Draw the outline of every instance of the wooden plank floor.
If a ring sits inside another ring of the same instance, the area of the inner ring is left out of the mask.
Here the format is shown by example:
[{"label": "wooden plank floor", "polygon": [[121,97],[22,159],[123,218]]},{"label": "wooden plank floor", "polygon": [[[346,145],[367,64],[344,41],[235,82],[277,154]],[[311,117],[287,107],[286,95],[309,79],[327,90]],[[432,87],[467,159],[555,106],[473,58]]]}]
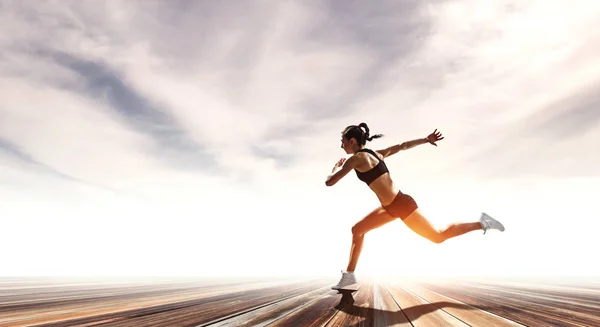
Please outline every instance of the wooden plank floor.
[{"label": "wooden plank floor", "polygon": [[230,279],[112,280],[0,279],[0,327],[45,326],[49,327],[70,326],[88,327],[95,326],[151,327],[202,326],[550,326],[600,326],[600,283],[576,284],[571,283],[547,284],[520,282],[497,282],[492,280],[443,282],[432,280],[409,280],[397,278],[375,278],[365,277],[361,289],[353,293],[340,293],[330,289],[336,279],[248,279],[242,280]]}]

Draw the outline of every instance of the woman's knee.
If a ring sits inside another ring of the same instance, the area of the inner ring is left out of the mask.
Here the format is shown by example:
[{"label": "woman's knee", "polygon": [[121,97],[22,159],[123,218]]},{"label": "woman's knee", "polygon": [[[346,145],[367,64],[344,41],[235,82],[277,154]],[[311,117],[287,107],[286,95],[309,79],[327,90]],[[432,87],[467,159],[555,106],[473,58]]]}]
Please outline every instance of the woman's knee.
[{"label": "woman's knee", "polygon": [[440,233],[436,233],[438,234],[434,234],[430,239],[433,243],[438,244],[442,243],[447,239]]},{"label": "woman's knee", "polygon": [[354,238],[354,236],[365,234],[364,233],[360,233],[359,228],[359,224],[355,224],[351,229],[351,232]]},{"label": "woman's knee", "polygon": [[440,231],[435,231],[437,232],[433,233],[432,234],[429,238],[433,243],[438,244],[442,243],[447,239],[444,234],[444,233]]},{"label": "woman's knee", "polygon": [[351,229],[353,239],[365,237],[363,236],[368,232],[363,229],[365,228],[361,228],[360,223],[356,223]]},{"label": "woman's knee", "polygon": [[420,235],[433,243],[438,244],[443,243],[446,239],[445,235],[442,231],[435,229],[429,229],[431,230],[423,231],[423,230],[416,232]]},{"label": "woman's knee", "polygon": [[419,235],[423,237],[436,244],[439,244],[445,241],[446,239],[445,233],[444,233],[438,229],[421,214],[417,208],[413,213],[403,220],[408,227]]}]

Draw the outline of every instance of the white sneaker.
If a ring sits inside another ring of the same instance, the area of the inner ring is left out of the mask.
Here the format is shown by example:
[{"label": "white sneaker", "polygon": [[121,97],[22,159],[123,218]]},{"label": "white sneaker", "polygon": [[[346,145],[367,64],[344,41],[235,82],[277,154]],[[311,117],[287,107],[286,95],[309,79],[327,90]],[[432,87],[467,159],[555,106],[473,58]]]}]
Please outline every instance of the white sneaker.
[{"label": "white sneaker", "polygon": [[484,235],[489,229],[496,229],[502,232],[505,230],[504,226],[498,221],[493,218],[487,214],[486,213],[482,213],[479,221],[484,231]]},{"label": "white sneaker", "polygon": [[350,285],[357,283],[356,277],[355,276],[353,272],[348,272],[340,271],[342,272],[342,276],[340,280],[337,285],[333,286],[332,289],[337,290],[342,289]]}]

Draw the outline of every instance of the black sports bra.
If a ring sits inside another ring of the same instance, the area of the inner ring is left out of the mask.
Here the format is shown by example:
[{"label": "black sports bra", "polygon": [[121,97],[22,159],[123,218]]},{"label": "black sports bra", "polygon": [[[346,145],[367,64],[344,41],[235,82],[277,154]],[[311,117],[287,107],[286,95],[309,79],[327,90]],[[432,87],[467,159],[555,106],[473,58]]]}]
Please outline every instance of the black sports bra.
[{"label": "black sports bra", "polygon": [[371,154],[376,157],[379,162],[376,166],[369,170],[365,172],[360,172],[355,169],[357,177],[362,181],[369,185],[376,179],[380,176],[389,171],[384,161],[380,160],[378,156],[375,153],[375,152],[369,149],[364,148],[357,151],[358,152],[366,152]]}]

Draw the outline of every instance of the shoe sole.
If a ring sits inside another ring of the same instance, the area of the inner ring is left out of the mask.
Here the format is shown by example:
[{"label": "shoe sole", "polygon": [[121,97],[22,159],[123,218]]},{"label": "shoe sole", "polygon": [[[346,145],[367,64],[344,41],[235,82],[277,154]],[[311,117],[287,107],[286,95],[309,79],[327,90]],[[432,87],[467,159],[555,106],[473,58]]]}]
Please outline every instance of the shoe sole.
[{"label": "shoe sole", "polygon": [[357,283],[348,285],[343,287],[334,287],[336,286],[331,287],[331,289],[341,291],[357,291],[360,287],[361,285],[358,281]]}]

